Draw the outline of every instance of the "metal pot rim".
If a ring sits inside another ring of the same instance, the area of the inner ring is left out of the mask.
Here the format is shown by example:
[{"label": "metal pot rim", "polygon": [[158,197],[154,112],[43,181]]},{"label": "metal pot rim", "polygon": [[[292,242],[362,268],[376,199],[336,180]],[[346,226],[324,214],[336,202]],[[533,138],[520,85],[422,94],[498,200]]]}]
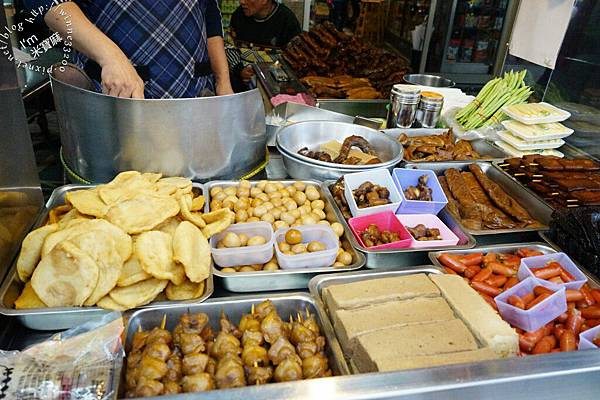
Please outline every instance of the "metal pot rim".
[{"label": "metal pot rim", "polygon": [[[377,130],[362,126],[360,128],[370,131],[371,134],[379,136],[393,148],[395,147],[397,151],[394,152],[397,154],[394,158],[384,162],[376,164],[371,164],[365,169],[366,165],[348,165],[332,163],[316,160],[310,158],[293,152],[284,147],[281,143],[280,138],[286,132],[286,128],[293,127],[304,124],[322,123],[352,126],[358,126],[350,123],[322,120],[317,120],[315,121],[302,121],[283,126],[277,131],[276,138],[276,146],[288,155],[295,159],[302,161],[307,164],[315,166],[320,166],[334,170],[348,170],[353,172],[357,172],[362,170],[369,169],[385,168],[393,164],[397,164],[402,161],[403,157],[404,149],[397,141],[385,134]],[[337,165],[345,165],[341,168],[335,166]]]}]

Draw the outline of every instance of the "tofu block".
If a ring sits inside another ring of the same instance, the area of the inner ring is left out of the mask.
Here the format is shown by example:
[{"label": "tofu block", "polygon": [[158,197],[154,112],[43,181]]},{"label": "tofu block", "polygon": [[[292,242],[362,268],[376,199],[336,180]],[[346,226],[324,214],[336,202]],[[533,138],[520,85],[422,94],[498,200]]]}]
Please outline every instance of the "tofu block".
[{"label": "tofu block", "polygon": [[[438,366],[476,362],[490,360],[498,358],[497,354],[490,348],[481,348],[483,349],[433,355],[429,355],[403,358],[390,357],[375,361],[376,367],[376,371],[382,372],[422,368],[428,368]],[[358,371],[361,372],[372,372],[370,371]]]},{"label": "tofu block", "polygon": [[333,320],[337,336],[346,354],[352,354],[354,345],[354,340],[360,335],[385,328],[403,326],[411,324],[438,321],[445,321],[457,318],[453,311],[442,297],[428,298],[424,296],[411,299],[377,304],[357,309],[345,310],[338,310],[334,313]]},{"label": "tofu block", "polygon": [[402,276],[372,279],[354,282],[346,284],[332,285],[323,289],[322,295],[331,316],[337,309],[353,309],[379,303],[407,299],[415,297],[435,297],[440,295],[439,290],[425,274],[414,274]]},{"label": "tofu block", "polygon": [[489,347],[493,349],[499,357],[504,358],[516,355],[519,349],[518,333],[496,313],[475,290],[470,287],[461,277],[453,275],[432,275],[431,279],[440,289],[444,297],[455,312],[465,323],[471,330],[484,347]]},{"label": "tofu block", "polygon": [[364,334],[356,338],[356,346],[352,358],[357,368],[362,372],[378,371],[378,363],[391,358],[410,358],[473,350],[478,350],[478,343],[464,323],[459,318],[454,320],[388,328]]}]

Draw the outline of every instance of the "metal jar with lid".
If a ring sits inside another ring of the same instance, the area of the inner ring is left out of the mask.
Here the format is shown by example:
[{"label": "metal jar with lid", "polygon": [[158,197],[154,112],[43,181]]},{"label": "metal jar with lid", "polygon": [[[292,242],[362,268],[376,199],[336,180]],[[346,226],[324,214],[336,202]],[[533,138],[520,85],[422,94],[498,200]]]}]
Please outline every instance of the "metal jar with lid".
[{"label": "metal jar with lid", "polygon": [[440,117],[443,104],[443,97],[441,94],[434,92],[422,92],[416,118],[423,128],[435,128]]},{"label": "metal jar with lid", "polygon": [[390,98],[390,102],[387,120],[387,128],[410,128],[415,120],[421,93],[419,88],[412,85],[401,84],[397,84],[392,87]]}]

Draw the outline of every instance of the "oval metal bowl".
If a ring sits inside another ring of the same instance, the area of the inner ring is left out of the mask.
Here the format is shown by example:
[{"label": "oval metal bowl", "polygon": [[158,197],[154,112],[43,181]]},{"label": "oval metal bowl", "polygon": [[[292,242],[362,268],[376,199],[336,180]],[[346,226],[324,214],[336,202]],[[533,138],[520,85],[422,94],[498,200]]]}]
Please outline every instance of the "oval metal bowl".
[{"label": "oval metal bowl", "polygon": [[[354,172],[367,169],[380,168],[385,168],[391,165],[395,165],[402,161],[403,149],[401,145],[392,138],[376,130],[354,124],[331,121],[306,121],[292,124],[281,128],[277,133],[277,146],[290,156],[306,163],[336,169],[342,169]],[[351,135],[361,136],[370,143],[382,163],[365,165],[350,165],[331,163],[313,159],[298,154],[299,150],[306,147],[313,151],[318,150],[320,145],[333,140],[341,142]]]},{"label": "oval metal bowl", "polygon": [[[288,173],[292,178],[301,180],[310,179],[322,181],[331,180],[336,180],[346,174],[358,172],[373,169],[368,166],[361,170],[334,167],[338,164],[329,164],[332,166],[326,166],[309,163],[294,157],[284,150],[279,146],[276,146],[282,156],[283,162]],[[390,165],[383,168],[386,168],[391,171],[395,165]]]}]

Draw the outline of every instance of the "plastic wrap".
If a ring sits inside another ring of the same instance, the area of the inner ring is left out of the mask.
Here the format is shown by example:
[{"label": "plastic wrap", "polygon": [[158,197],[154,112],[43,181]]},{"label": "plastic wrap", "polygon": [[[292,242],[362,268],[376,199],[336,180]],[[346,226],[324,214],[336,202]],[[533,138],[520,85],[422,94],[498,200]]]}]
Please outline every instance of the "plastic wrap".
[{"label": "plastic wrap", "polygon": [[32,346],[22,351],[0,351],[0,399],[55,400],[102,400],[116,398],[116,392],[124,355],[121,338],[124,327],[121,314],[115,312],[77,327],[55,335],[48,340]]},{"label": "plastic wrap", "polygon": [[453,134],[459,139],[470,141],[480,139],[486,139],[492,141],[499,139],[496,132],[500,131],[505,129],[499,124],[489,126],[485,126],[477,129],[466,130],[456,121],[455,116],[462,109],[458,107],[448,109],[442,116],[443,121],[446,126],[453,129]]}]

